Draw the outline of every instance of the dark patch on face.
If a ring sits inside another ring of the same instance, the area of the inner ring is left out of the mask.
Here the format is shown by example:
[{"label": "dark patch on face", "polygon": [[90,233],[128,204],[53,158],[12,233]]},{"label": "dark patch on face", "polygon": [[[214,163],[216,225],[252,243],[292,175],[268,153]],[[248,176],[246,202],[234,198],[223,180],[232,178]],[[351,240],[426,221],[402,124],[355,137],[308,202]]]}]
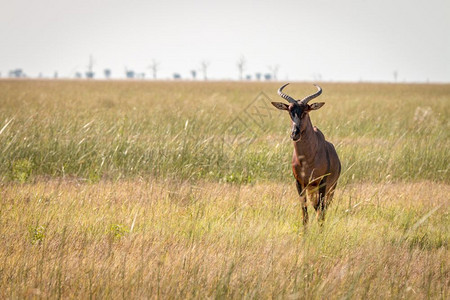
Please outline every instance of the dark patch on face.
[{"label": "dark patch on face", "polygon": [[291,138],[295,141],[299,139],[301,134],[300,129],[300,122],[303,116],[304,112],[306,108],[306,105],[302,104],[295,103],[291,103],[289,106],[289,112],[291,119],[293,123],[291,134]]},{"label": "dark patch on face", "polygon": [[295,116],[297,115],[299,118],[299,120],[302,116],[306,107],[306,106],[302,104],[292,103],[289,106],[289,112],[292,120],[294,120]]}]

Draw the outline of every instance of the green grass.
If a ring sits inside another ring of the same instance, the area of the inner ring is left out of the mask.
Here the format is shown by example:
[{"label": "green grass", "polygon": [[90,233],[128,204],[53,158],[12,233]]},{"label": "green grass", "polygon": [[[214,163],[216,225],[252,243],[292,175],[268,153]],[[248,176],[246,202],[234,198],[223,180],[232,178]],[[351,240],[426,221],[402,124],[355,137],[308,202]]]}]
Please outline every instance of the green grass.
[{"label": "green grass", "polygon": [[[289,164],[292,148],[289,138],[289,117],[273,109],[261,123],[263,128],[251,124],[243,111],[262,91],[270,98],[279,100],[276,95],[277,83],[92,82],[14,81],[0,81],[0,110],[0,172],[4,180],[31,180],[37,176],[64,177],[80,177],[93,182],[103,179],[133,178],[137,176],[174,177],[185,179],[204,179],[216,181],[250,182],[264,180],[284,182],[291,177]],[[343,163],[344,172],[340,183],[369,181],[382,182],[393,180],[426,180],[449,181],[449,157],[446,152],[449,147],[450,85],[333,84],[325,83],[321,101],[327,102],[323,108],[311,114],[313,121],[335,145]],[[293,84],[288,92],[299,97],[313,90],[310,84]],[[240,138],[257,138],[249,145],[241,141],[228,147],[235,134],[230,128],[230,122],[241,132]],[[239,116],[247,125],[232,121]]]}]

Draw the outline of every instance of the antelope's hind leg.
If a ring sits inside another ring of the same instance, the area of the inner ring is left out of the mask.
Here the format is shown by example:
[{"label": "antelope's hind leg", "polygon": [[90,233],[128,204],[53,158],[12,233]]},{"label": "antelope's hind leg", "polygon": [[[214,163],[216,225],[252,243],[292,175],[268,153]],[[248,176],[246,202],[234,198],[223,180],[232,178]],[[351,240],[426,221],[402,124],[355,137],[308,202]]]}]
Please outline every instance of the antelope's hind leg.
[{"label": "antelope's hind leg", "polygon": [[308,215],[307,206],[306,195],[304,194],[302,186],[298,180],[296,180],[296,185],[297,189],[300,199],[302,210],[303,223],[305,226],[308,222]]},{"label": "antelope's hind leg", "polygon": [[327,206],[327,202],[332,199],[326,199],[326,185],[325,180],[322,180],[319,185],[319,188],[317,193],[316,191],[317,199],[317,203],[314,207],[317,213],[317,217],[318,221],[322,223],[324,221],[325,217],[325,213]]}]

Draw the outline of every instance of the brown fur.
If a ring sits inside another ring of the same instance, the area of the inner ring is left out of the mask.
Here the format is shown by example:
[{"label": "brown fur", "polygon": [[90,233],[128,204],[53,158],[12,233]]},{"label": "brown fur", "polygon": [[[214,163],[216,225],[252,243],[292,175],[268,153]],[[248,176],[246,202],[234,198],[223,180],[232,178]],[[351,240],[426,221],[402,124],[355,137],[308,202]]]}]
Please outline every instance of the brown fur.
[{"label": "brown fur", "polygon": [[307,203],[306,198],[309,198],[317,212],[318,218],[320,221],[324,220],[324,213],[332,199],[334,192],[341,170],[341,166],[339,158],[333,144],[325,140],[323,133],[316,127],[312,125],[309,112],[321,108],[324,104],[323,102],[307,105],[308,101],[320,95],[321,90],[318,86],[319,92],[313,95],[309,96],[307,100],[297,101],[282,92],[285,85],[279,89],[279,94],[290,102],[289,105],[278,102],[271,102],[278,109],[288,111],[292,120],[292,130],[291,137],[294,142],[294,149],[292,161],[293,174],[296,180],[297,188],[302,203],[303,223],[307,224],[308,220]]},{"label": "brown fur", "polygon": [[[302,190],[299,194],[303,209],[303,221],[306,225],[308,221],[306,196],[308,197],[318,214],[319,220],[323,220],[325,211],[332,199],[337,182],[341,169],[341,164],[333,144],[325,140],[323,133],[317,127],[313,127],[308,114],[303,118],[306,118],[307,125],[299,140],[294,142],[294,148],[292,160],[292,165],[294,177],[300,185]],[[319,195],[320,184],[325,186],[324,195]],[[326,153],[328,151],[328,160]]]}]

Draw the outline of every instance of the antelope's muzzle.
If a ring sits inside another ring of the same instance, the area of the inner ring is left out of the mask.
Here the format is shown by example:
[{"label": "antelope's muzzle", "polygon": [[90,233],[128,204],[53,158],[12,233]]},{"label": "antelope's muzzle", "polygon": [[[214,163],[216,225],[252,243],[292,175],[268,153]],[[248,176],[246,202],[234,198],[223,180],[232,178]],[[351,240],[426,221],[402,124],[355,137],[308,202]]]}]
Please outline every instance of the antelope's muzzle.
[{"label": "antelope's muzzle", "polygon": [[292,128],[291,136],[292,140],[297,141],[300,137],[300,130],[298,126],[294,125]]}]

